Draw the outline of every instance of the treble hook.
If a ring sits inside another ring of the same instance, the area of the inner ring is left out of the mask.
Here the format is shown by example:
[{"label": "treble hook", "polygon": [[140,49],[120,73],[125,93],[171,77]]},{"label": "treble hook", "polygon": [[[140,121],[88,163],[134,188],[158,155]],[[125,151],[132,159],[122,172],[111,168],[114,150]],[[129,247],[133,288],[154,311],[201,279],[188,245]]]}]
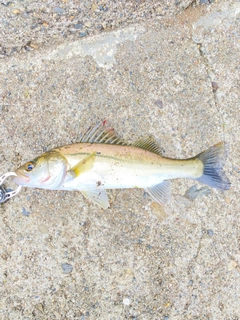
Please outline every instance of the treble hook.
[{"label": "treble hook", "polygon": [[18,194],[22,187],[23,186],[18,186],[16,190],[10,191],[6,191],[4,187],[2,185],[5,179],[10,176],[16,176],[16,173],[14,172],[8,172],[0,177],[0,203],[2,203],[6,201],[17,194]]}]

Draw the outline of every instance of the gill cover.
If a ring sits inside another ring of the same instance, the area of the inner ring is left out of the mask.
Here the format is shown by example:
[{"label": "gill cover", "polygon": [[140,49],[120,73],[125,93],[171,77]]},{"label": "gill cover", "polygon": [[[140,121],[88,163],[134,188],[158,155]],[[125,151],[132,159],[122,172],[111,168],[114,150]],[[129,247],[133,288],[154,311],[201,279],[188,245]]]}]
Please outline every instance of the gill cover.
[{"label": "gill cover", "polygon": [[62,182],[66,174],[67,168],[67,162],[65,158],[59,153],[55,151],[49,151],[29,162],[18,168],[15,172],[18,176],[13,180],[18,184],[24,186],[37,188],[50,189],[58,189]]}]

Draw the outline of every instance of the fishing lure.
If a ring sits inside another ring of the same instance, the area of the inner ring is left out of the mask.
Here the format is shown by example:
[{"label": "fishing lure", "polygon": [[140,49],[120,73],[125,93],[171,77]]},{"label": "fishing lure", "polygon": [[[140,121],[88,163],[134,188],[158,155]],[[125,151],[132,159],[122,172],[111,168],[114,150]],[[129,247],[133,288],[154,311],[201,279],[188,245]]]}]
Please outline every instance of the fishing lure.
[{"label": "fishing lure", "polygon": [[6,201],[17,194],[18,194],[22,187],[22,186],[19,185],[16,190],[6,190],[2,185],[6,178],[7,178],[11,176],[16,176],[16,173],[14,172],[8,172],[0,177],[0,203],[2,203]]}]

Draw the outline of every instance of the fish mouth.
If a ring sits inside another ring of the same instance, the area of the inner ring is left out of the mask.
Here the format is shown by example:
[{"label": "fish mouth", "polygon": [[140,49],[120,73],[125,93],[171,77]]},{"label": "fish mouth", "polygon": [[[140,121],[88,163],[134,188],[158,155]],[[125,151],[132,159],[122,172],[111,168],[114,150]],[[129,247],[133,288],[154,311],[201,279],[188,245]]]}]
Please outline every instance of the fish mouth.
[{"label": "fish mouth", "polygon": [[30,178],[28,176],[18,173],[20,172],[15,171],[15,172],[17,176],[16,177],[15,176],[13,180],[16,184],[20,185],[24,185],[30,182]]}]

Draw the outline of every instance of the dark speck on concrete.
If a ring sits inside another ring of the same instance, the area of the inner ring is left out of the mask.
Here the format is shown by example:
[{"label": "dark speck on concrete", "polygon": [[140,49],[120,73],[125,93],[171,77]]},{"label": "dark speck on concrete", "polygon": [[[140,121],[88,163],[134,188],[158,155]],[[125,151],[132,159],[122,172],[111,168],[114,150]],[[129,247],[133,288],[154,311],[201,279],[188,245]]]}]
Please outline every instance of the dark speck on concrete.
[{"label": "dark speck on concrete", "polygon": [[73,266],[67,263],[63,263],[61,266],[63,270],[64,273],[71,273],[73,268]]},{"label": "dark speck on concrete", "polygon": [[200,0],[200,4],[207,4],[207,5],[213,2],[213,0]]},{"label": "dark speck on concrete", "polygon": [[99,8],[100,11],[107,12],[108,11],[108,7],[100,5]]},{"label": "dark speck on concrete", "polygon": [[84,24],[78,24],[80,23],[74,25],[75,30],[76,29],[82,29],[83,25]]},{"label": "dark speck on concrete", "polygon": [[218,84],[216,82],[212,82],[212,87],[214,94],[218,89]]},{"label": "dark speck on concrete", "polygon": [[193,285],[193,280],[189,280],[188,285],[191,286]]},{"label": "dark speck on concrete", "polygon": [[163,107],[163,102],[160,100],[156,100],[155,103],[161,110]]},{"label": "dark speck on concrete", "polygon": [[59,7],[55,7],[54,10],[54,11],[60,15],[65,13],[65,10]]},{"label": "dark speck on concrete", "polygon": [[208,231],[207,229],[207,233],[211,238],[214,234],[213,230],[209,229]]},{"label": "dark speck on concrete", "polygon": [[82,31],[84,32],[80,32],[79,35],[80,39],[82,37],[85,37],[87,35],[87,31]]},{"label": "dark speck on concrete", "polygon": [[29,216],[30,214],[30,212],[25,209],[27,208],[23,207],[22,212],[23,215],[25,216]]}]

